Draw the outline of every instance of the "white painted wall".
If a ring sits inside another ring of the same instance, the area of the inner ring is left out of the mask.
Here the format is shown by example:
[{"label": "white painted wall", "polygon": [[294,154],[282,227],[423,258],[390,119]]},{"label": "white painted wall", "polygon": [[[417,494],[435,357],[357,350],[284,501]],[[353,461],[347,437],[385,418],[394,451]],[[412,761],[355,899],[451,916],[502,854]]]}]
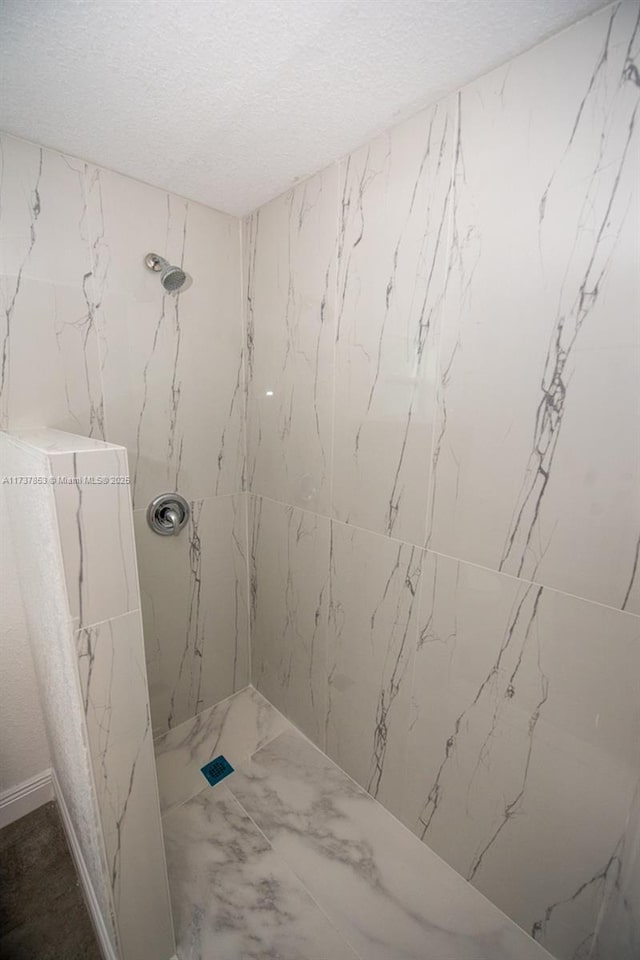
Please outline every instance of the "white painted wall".
[{"label": "white painted wall", "polygon": [[14,561],[12,541],[4,489],[0,486],[0,795],[41,773],[50,766],[50,756],[35,677],[24,609]]}]

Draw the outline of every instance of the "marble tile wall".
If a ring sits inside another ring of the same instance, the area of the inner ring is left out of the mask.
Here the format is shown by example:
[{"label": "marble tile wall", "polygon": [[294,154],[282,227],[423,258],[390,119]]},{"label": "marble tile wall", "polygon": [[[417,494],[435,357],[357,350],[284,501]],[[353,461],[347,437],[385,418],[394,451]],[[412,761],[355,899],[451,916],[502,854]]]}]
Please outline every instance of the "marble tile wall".
[{"label": "marble tile wall", "polygon": [[[249,678],[248,615],[252,633],[252,676],[259,689],[355,778],[560,958],[594,957],[596,921],[606,897],[612,911],[623,887],[614,876],[638,773],[638,646],[640,639],[638,380],[638,11],[633,1],[607,8],[391,131],[257,211],[243,226],[242,267],[238,222],[194,203],[11,137],[0,136],[0,427],[56,426],[128,447],[154,731],[160,733],[245,685]],[[193,522],[176,541],[151,536],[143,514],[151,496],[177,487],[193,504]],[[154,249],[183,264],[195,281],[179,298],[164,296],[158,280],[140,266],[143,254]],[[86,581],[74,600],[79,629],[87,629],[105,596]],[[243,358],[238,277],[244,276],[246,340]],[[244,460],[243,416],[246,401],[248,450]],[[107,592],[131,588],[115,577]]]},{"label": "marble tile wall", "polygon": [[[307,181],[283,197],[260,209],[244,225],[244,243],[247,344],[247,374],[252,386],[248,392],[247,443],[247,478],[250,489],[325,514],[329,505],[335,323],[336,204],[338,185],[338,172],[334,166]],[[261,321],[266,312],[274,320],[268,327]]]},{"label": "marble tile wall", "polygon": [[125,449],[55,430],[3,433],[0,455],[10,474],[29,478],[34,482],[6,485],[20,562],[21,581],[55,773],[85,861],[104,924],[109,931],[112,954],[124,960],[145,960],[150,955],[168,960],[175,954],[155,766],[129,489],[123,483],[93,483],[91,479],[129,476]]},{"label": "marble tile wall", "polygon": [[613,856],[614,857],[610,870],[610,894],[605,906],[603,919],[598,932],[596,947],[593,954],[594,958],[621,957],[633,956],[640,938],[640,918],[638,914],[637,905],[640,900],[640,782],[639,780],[626,831]]},{"label": "marble tile wall", "polygon": [[637,3],[626,2],[608,7],[418,115],[264,207],[244,223],[247,354],[252,679],[260,691],[435,850],[561,960],[633,960],[640,946],[630,933],[622,948],[595,934],[604,903],[627,910],[626,930],[638,929],[638,909],[629,894],[633,845],[626,828],[640,769],[639,377],[640,373],[640,239],[638,118],[640,29]]},{"label": "marble tile wall", "polygon": [[[246,594],[246,508],[242,499],[244,459],[244,407],[241,300],[240,229],[236,219],[103,169],[0,134],[0,426],[13,428],[51,426],[126,446],[129,459],[150,674],[153,725],[156,733],[245,686],[249,678],[248,620]],[[149,534],[143,518],[148,502],[163,491],[179,490],[193,505],[193,523],[175,542]],[[184,266],[194,283],[178,297],[165,294],[157,277],[143,267],[143,256],[153,250]],[[93,623],[96,605],[108,604],[111,585],[83,584],[85,609]],[[110,517],[104,515],[100,537],[109,535]]]},{"label": "marble tile wall", "polygon": [[638,326],[638,159],[636,64],[640,42],[637,4],[613,6],[460,92],[453,184],[451,239],[445,322],[440,345],[440,375],[428,544],[432,549],[638,614],[638,479],[636,390],[640,337]]},{"label": "marble tile wall", "polygon": [[[245,686],[249,673],[247,586],[246,499],[242,494],[192,500],[190,521],[180,537],[159,538],[148,527],[144,510],[135,512],[142,601],[145,618],[145,641],[150,689],[154,692],[154,727],[167,730]],[[163,550],[156,547],[158,539],[164,539]]]},{"label": "marble tile wall", "polygon": [[252,677],[255,684],[269,701],[279,703],[283,712],[315,742],[324,743],[327,712],[327,659],[326,630],[329,596],[329,567],[330,531],[324,518],[288,505],[262,498],[251,498],[251,549]]}]

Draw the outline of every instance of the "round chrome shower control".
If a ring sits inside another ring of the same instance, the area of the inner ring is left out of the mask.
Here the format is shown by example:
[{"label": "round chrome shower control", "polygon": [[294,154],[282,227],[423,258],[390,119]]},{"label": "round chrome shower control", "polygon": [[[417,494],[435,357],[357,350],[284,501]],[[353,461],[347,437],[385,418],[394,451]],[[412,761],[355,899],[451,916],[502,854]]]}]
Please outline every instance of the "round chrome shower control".
[{"label": "round chrome shower control", "polygon": [[190,515],[189,503],[180,495],[176,493],[164,493],[155,498],[149,505],[147,512],[147,520],[150,527],[155,533],[165,536],[177,535],[187,523]]}]

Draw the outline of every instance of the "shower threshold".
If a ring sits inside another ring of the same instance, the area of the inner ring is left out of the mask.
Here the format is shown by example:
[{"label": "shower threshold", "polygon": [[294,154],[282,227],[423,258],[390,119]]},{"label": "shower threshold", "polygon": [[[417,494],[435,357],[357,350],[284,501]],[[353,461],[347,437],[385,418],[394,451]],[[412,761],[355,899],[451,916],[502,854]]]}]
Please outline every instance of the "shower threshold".
[{"label": "shower threshold", "polygon": [[[251,686],[157,738],[156,753],[163,825],[179,960],[513,960],[549,960],[550,955],[426,846],[308,740]],[[222,753],[236,770],[213,788],[202,776],[201,766]]]}]

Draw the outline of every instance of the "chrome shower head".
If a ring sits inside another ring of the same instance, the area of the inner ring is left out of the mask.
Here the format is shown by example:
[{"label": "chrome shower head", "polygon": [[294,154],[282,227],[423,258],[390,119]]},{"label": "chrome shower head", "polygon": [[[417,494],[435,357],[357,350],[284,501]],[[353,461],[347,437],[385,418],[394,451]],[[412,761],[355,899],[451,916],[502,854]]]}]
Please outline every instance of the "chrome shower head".
[{"label": "chrome shower head", "polygon": [[147,268],[155,272],[160,272],[160,279],[163,286],[166,291],[172,293],[179,291],[183,286],[187,279],[187,274],[179,267],[171,264],[164,258],[154,253],[148,253],[145,258],[145,264]]}]

